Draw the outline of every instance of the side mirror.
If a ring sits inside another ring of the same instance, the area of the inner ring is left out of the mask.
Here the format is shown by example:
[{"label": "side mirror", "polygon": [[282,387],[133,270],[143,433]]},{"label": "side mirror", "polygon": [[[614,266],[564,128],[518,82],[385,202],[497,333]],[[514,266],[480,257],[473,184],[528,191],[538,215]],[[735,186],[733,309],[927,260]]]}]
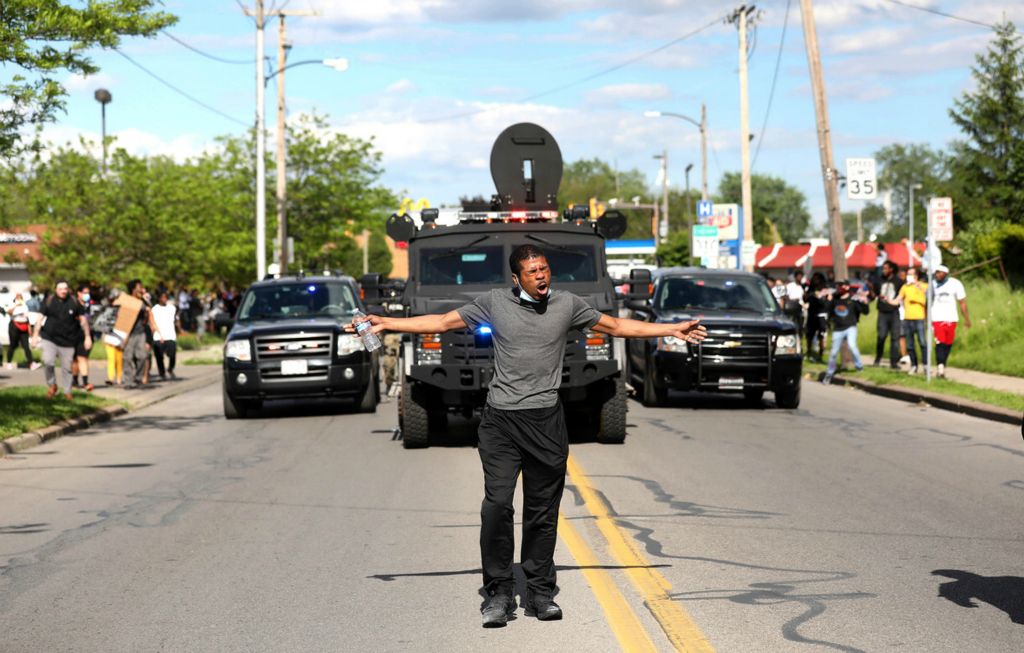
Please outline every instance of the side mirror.
[{"label": "side mirror", "polygon": [[628,299],[624,302],[624,306],[628,309],[633,311],[644,312],[650,310],[650,305],[648,300],[642,300]]},{"label": "side mirror", "polygon": [[630,271],[628,300],[647,300],[651,298],[653,290],[652,277],[649,270],[641,268],[637,268]]},{"label": "side mirror", "polygon": [[381,275],[378,273],[369,273],[364,275],[359,279],[360,297],[364,303],[378,303],[381,293]]}]

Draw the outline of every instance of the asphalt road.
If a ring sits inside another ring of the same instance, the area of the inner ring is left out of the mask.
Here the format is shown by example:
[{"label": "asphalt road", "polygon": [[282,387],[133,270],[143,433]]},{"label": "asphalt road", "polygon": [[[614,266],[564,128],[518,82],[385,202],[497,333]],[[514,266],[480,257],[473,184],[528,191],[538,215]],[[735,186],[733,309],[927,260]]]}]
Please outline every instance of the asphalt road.
[{"label": "asphalt road", "polygon": [[2,651],[283,651],[672,650],[673,644],[718,651],[1024,651],[1024,443],[1017,428],[817,384],[805,384],[803,408],[794,412],[712,397],[674,397],[674,406],[652,410],[630,403],[630,436],[624,446],[575,443],[557,557],[565,621],[544,623],[522,616],[500,631],[479,628],[477,524],[482,478],[469,424],[440,447],[406,452],[394,438],[394,404],[384,404],[377,415],[352,415],[322,406],[282,406],[240,423],[222,420],[217,386],[188,393],[103,426],[0,460],[0,643]]}]

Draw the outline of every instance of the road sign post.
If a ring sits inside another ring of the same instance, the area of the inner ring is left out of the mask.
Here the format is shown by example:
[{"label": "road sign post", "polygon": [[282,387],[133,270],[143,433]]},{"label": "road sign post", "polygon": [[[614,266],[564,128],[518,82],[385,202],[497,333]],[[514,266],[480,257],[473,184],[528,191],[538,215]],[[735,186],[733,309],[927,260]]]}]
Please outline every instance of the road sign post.
[{"label": "road sign post", "polygon": [[873,200],[877,198],[877,186],[876,163],[875,158],[846,158],[846,182],[847,198],[851,200]]},{"label": "road sign post", "polygon": [[692,237],[694,248],[693,256],[701,258],[701,264],[707,267],[717,267],[719,254],[719,231],[716,226],[706,225],[695,225],[693,228]]},{"label": "road sign post", "polygon": [[928,213],[931,234],[935,242],[947,242],[953,240],[953,217],[952,202],[951,198],[945,197],[939,198],[931,198],[929,202]]}]

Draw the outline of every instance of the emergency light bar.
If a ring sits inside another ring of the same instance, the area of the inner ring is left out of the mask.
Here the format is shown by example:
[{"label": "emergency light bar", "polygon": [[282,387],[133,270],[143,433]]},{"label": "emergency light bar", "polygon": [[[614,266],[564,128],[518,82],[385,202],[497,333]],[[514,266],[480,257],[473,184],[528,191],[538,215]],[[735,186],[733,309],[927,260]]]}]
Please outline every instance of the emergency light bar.
[{"label": "emergency light bar", "polygon": [[463,223],[500,223],[527,222],[554,222],[559,220],[561,216],[559,211],[552,210],[532,211],[517,210],[515,211],[462,212],[459,213],[459,220]]}]

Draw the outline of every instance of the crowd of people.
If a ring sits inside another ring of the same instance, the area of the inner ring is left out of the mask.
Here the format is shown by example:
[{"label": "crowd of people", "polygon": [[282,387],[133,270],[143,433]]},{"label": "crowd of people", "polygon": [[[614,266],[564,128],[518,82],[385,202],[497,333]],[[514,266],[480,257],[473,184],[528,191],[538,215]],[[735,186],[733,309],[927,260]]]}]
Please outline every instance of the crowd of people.
[{"label": "crowd of people", "polygon": [[[888,366],[892,369],[905,369],[910,374],[917,374],[928,363],[927,328],[928,277],[921,269],[903,268],[881,256],[874,274],[865,277],[836,282],[832,274],[814,273],[807,282],[802,271],[793,271],[788,280],[768,278],[769,284],[784,313],[797,324],[806,343],[806,356],[823,363],[826,343],[831,333],[827,370],[822,382],[829,383],[837,370],[839,357],[845,344],[856,370],[862,370],[863,364],[857,341],[857,328],[861,317],[870,314],[872,302],[876,308],[877,334],[874,366],[882,366],[886,360],[885,347],[888,342]],[[943,378],[962,314],[964,327],[971,327],[964,285],[950,276],[947,266],[937,265],[931,280],[931,316],[938,376]]]},{"label": "crowd of people", "polygon": [[233,315],[240,297],[238,290],[215,290],[205,294],[183,286],[173,291],[162,284],[150,293],[139,278],[127,282],[124,292],[115,288],[98,295],[93,284],[81,283],[73,289],[67,281],[59,281],[52,290],[10,293],[7,288],[0,288],[0,332],[0,360],[4,360],[3,346],[7,346],[5,368],[14,370],[16,350],[23,351],[23,365],[33,371],[43,366],[50,399],[60,394],[69,399],[73,397],[72,388],[93,391],[89,368],[91,350],[101,341],[106,353],[106,385],[140,388],[151,384],[153,368],[160,380],[176,379],[177,337],[183,333],[201,334],[222,329],[225,317]]}]

